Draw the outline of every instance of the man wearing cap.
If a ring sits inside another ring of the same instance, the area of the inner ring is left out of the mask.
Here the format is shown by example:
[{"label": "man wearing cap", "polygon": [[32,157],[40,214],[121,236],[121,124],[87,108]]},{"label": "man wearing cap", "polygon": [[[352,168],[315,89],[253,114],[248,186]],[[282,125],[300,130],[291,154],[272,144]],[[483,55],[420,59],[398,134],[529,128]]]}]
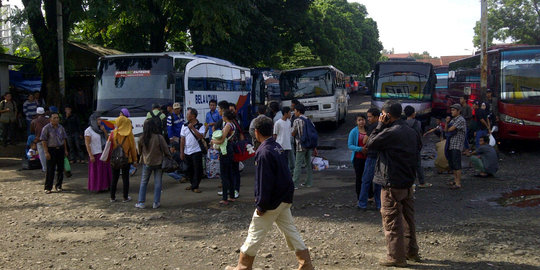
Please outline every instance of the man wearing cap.
[{"label": "man wearing cap", "polygon": [[167,126],[168,136],[170,141],[179,143],[180,134],[184,121],[182,113],[182,108],[180,104],[180,103],[177,102],[173,104],[173,113],[167,117]]},{"label": "man wearing cap", "polygon": [[39,107],[36,109],[36,113],[37,117],[33,119],[30,125],[30,133],[35,135],[35,140],[37,147],[41,164],[42,166],[42,171],[45,172],[47,167],[46,159],[45,154],[42,143],[39,139],[40,138],[43,127],[49,123],[49,119],[45,117],[45,111],[43,107]]},{"label": "man wearing cap", "polygon": [[461,153],[463,149],[466,133],[466,121],[460,114],[461,109],[461,105],[457,104],[450,105],[452,119],[448,121],[446,126],[445,131],[447,135],[448,153],[448,160],[450,168],[453,170],[454,176],[454,181],[449,183],[452,189],[461,189]]}]

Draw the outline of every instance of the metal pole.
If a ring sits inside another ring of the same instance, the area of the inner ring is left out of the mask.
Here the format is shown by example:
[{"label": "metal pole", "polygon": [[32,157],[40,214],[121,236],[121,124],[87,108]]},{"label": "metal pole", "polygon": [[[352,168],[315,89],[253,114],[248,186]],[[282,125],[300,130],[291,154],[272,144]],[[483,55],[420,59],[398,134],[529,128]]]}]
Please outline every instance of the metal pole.
[{"label": "metal pole", "polygon": [[480,84],[481,92],[481,97],[483,101],[486,97],[487,81],[487,66],[488,62],[487,47],[488,28],[487,7],[487,0],[481,0],[481,75],[481,80]]},{"label": "metal pole", "polygon": [[57,42],[58,52],[59,74],[59,91],[63,99],[65,95],[65,81],[64,60],[63,37],[63,27],[62,8],[62,4],[60,0],[56,0],[57,22]]}]

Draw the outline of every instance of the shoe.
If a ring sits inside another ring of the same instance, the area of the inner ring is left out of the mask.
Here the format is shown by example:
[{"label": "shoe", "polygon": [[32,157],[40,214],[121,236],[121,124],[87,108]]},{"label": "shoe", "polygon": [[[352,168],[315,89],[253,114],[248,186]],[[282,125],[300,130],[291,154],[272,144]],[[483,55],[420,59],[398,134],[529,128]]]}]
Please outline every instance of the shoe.
[{"label": "shoe", "polygon": [[51,190],[45,190],[45,194],[50,194],[51,192]]},{"label": "shoe", "polygon": [[223,193],[222,191],[218,191],[217,193],[220,197],[221,195],[222,197]]},{"label": "shoe", "polygon": [[189,186],[184,189],[186,190],[191,190],[192,189],[191,186]]},{"label": "shoe", "polygon": [[110,199],[110,203],[112,203],[116,202],[116,199]]},{"label": "shoe", "polygon": [[55,190],[59,193],[60,193],[64,190],[61,188],[55,187]]},{"label": "shoe", "polygon": [[300,189],[296,186],[294,186],[294,190],[297,190]]},{"label": "shoe", "polygon": [[416,185],[417,187],[422,188],[432,187],[433,185],[430,183],[426,183],[422,184]]},{"label": "shoe", "polygon": [[230,203],[227,201],[222,200],[218,203],[221,205],[227,205]]},{"label": "shoe", "polygon": [[407,255],[406,258],[407,260],[417,262],[421,262],[421,257],[417,254],[413,255]]},{"label": "shoe", "polygon": [[160,203],[159,202],[157,203],[153,203],[153,209],[156,209],[160,207]]},{"label": "shoe", "polygon": [[234,202],[237,200],[233,198],[229,198],[228,201],[230,202]]},{"label": "shoe", "polygon": [[304,184],[299,185],[302,187],[308,188],[312,187],[312,185]]},{"label": "shoe", "polygon": [[122,201],[125,203],[130,201],[133,199],[129,196]]},{"label": "shoe", "polygon": [[[236,267],[234,266],[226,266],[225,270],[250,270],[252,269],[255,257],[254,256],[250,256],[242,252],[240,252],[238,263]],[[302,269],[304,268],[300,268],[298,269]]]},{"label": "shoe", "polygon": [[396,262],[388,260],[383,260],[379,262],[379,265],[387,267],[405,267],[407,266],[407,262],[406,261],[402,262]]},{"label": "shoe", "polygon": [[236,189],[234,193],[234,197],[236,200],[239,196],[239,191],[237,190]]},{"label": "shoe", "polygon": [[145,204],[143,203],[136,203],[135,206],[136,208],[143,209],[145,208]]},{"label": "shoe", "polygon": [[187,181],[188,183],[187,178],[183,177],[180,179],[180,183],[187,183]]},{"label": "shoe", "polygon": [[308,249],[304,249],[306,250],[296,251],[296,254],[295,252],[299,265],[298,269],[301,270],[314,270]]},{"label": "shoe", "polygon": [[200,193],[203,192],[199,189],[193,189],[192,191],[195,193]]}]

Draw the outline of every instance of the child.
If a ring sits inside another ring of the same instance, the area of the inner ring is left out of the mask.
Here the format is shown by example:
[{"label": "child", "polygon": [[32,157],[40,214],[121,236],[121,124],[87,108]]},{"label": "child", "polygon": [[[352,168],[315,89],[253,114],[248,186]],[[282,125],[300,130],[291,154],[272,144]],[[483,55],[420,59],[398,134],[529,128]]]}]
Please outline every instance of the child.
[{"label": "child", "polygon": [[35,142],[32,142],[29,151],[28,149],[27,156],[28,160],[34,160],[39,159],[39,156],[37,150],[37,146]]}]

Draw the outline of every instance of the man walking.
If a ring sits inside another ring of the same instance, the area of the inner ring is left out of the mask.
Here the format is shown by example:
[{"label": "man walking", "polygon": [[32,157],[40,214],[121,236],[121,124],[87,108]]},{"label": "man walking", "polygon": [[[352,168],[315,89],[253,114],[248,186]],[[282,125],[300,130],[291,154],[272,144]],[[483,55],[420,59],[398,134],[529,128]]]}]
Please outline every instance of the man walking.
[{"label": "man walking", "polygon": [[293,181],[296,189],[298,188],[300,175],[302,171],[302,167],[305,163],[307,177],[304,183],[299,186],[306,187],[312,187],[313,171],[312,173],[311,157],[313,152],[313,148],[307,148],[302,145],[302,140],[303,136],[308,136],[305,132],[307,128],[306,125],[313,125],[313,123],[304,115],[305,111],[305,107],[302,103],[295,106],[294,112],[295,114],[295,119],[292,128],[292,136],[295,137],[295,148],[296,150],[295,155],[296,157],[294,166]]},{"label": "man walking", "polygon": [[[358,199],[358,208],[363,211],[366,211],[369,198],[373,198],[375,202],[376,209],[380,209],[381,205],[380,196],[381,186],[377,184],[373,185],[373,180],[375,171],[375,167],[378,155],[377,151],[366,146],[362,152],[366,154],[366,159],[364,169],[362,176],[362,184],[359,198]],[[368,124],[366,130],[368,137],[372,135],[371,134],[377,126],[380,112],[377,108],[370,108],[367,112],[367,116]]]},{"label": "man walking", "polygon": [[284,150],[272,137],[273,122],[270,118],[262,117],[255,120],[255,137],[261,144],[256,153],[255,160],[256,169],[255,176],[255,201],[256,209],[253,215],[246,240],[240,250],[240,255],[237,267],[225,267],[226,270],[251,270],[256,254],[266,235],[272,229],[274,221],[285,237],[286,242],[289,248],[295,251],[299,264],[299,269],[306,270],[314,269],[311,261],[309,252],[304,243],[301,236],[295,226],[293,218],[290,210],[292,203],[294,187],[288,167]]},{"label": "man walking", "polygon": [[374,181],[382,186],[381,197],[381,210],[382,220],[387,246],[387,257],[379,263],[383,266],[394,266],[403,267],[407,265],[407,260],[420,261],[416,239],[414,215],[414,195],[412,186],[414,182],[416,175],[418,153],[420,149],[421,139],[419,134],[408,126],[401,118],[402,108],[401,104],[387,101],[383,106],[378,125],[367,141],[367,148],[379,151]]},{"label": "man walking", "polygon": [[180,103],[177,102],[173,104],[172,109],[173,107],[173,111],[167,118],[167,132],[169,139],[170,142],[175,142],[179,143],[181,130],[184,123],[184,119],[181,111],[182,107],[181,107]]},{"label": "man walking", "polygon": [[66,140],[67,137],[64,128],[59,123],[59,113],[52,113],[50,117],[50,123],[45,126],[42,131],[40,136],[47,161],[47,169],[45,185],[45,193],[51,193],[56,168],[57,172],[57,179],[55,188],[58,192],[62,192],[62,188],[64,164],[64,157],[68,154]]},{"label": "man walking", "polygon": [[187,113],[187,123],[182,126],[181,135],[180,151],[181,159],[186,161],[188,165],[187,175],[191,182],[191,186],[187,186],[186,190],[190,190],[196,193],[201,193],[199,186],[202,176],[202,155],[201,148],[198,141],[204,139],[203,135],[206,127],[197,120],[198,113],[196,109],[188,108]]},{"label": "man walking", "polygon": [[465,137],[466,137],[466,123],[464,118],[460,115],[461,107],[458,103],[451,106],[451,111],[452,119],[449,121],[447,117],[447,124],[445,128],[445,133],[447,134],[448,156],[449,167],[453,170],[454,177],[454,181],[450,183],[451,189],[461,189],[461,153],[463,149]]},{"label": "man walking", "polygon": [[290,117],[290,107],[283,107],[281,111],[282,116],[279,120],[275,121],[273,132],[274,138],[278,144],[280,144],[284,150],[288,159],[289,170],[292,170],[294,167],[294,153],[292,152],[291,139],[291,124],[289,119]]}]

